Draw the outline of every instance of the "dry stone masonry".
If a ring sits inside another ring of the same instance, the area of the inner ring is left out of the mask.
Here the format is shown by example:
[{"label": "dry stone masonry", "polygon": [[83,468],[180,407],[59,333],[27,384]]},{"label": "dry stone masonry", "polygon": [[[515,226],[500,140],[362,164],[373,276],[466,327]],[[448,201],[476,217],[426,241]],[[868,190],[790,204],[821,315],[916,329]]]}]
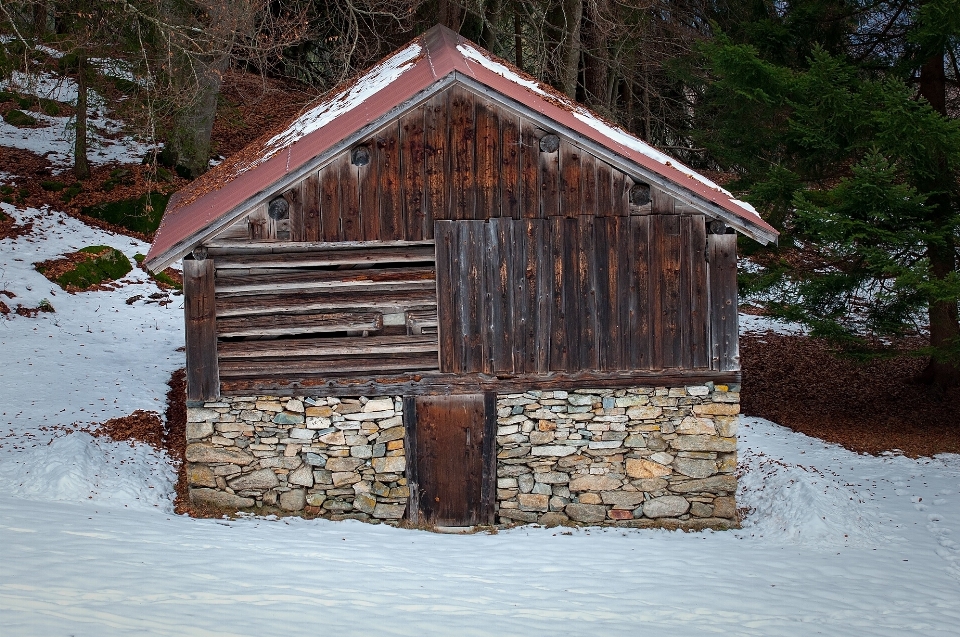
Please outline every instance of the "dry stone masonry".
[{"label": "dry stone masonry", "polygon": [[497,498],[501,522],[605,524],[620,526],[660,526],[670,528],[725,528],[735,525],[736,457],[736,436],[739,408],[739,386],[710,385],[620,390],[535,391],[498,396],[498,447]]},{"label": "dry stone masonry", "polygon": [[401,397],[345,399],[331,398],[284,398],[264,397],[224,398],[197,408],[188,408],[187,439],[187,476],[192,502],[223,508],[251,508],[276,507],[289,512],[307,512],[337,519],[350,518],[396,521],[403,517],[409,493],[405,475],[406,464]]},{"label": "dry stone masonry", "polygon": [[[499,523],[576,524],[679,528],[728,528],[736,524],[736,436],[739,408],[739,387],[709,384],[683,387],[642,387],[623,390],[532,391],[497,396],[497,514]],[[187,474],[192,502],[215,507],[264,511],[276,508],[337,519],[352,518],[396,524],[404,515],[408,499],[401,397],[320,398],[232,397],[188,408]]]}]

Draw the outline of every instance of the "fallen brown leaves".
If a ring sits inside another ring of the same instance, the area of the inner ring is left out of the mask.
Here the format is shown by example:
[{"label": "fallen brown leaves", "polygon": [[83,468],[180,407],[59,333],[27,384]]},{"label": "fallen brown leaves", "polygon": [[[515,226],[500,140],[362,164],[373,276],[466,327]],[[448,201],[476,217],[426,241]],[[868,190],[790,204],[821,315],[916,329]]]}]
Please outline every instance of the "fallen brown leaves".
[{"label": "fallen brown leaves", "polygon": [[94,437],[106,437],[116,441],[135,441],[145,443],[158,450],[163,449],[164,431],[163,424],[158,413],[141,410],[136,410],[131,415],[111,419],[89,430]]},{"label": "fallen brown leaves", "polygon": [[5,239],[15,239],[20,236],[28,234],[32,231],[33,223],[32,221],[22,224],[17,224],[13,218],[5,215],[0,220],[0,240]]},{"label": "fallen brown leaves", "polygon": [[[68,185],[76,181],[70,170],[55,175],[52,165],[46,158],[30,151],[0,146],[0,160],[6,172],[14,176],[16,205],[21,208],[28,207],[40,209],[45,206],[65,212],[89,225],[113,232],[138,238],[145,241],[152,241],[152,235],[137,232],[85,215],[81,212],[83,208],[110,202],[136,199],[150,192],[170,192],[187,184],[186,180],[174,176],[170,183],[157,181],[151,167],[137,164],[92,166],[90,178],[82,182],[83,190],[68,202],[63,199],[64,191],[47,190],[42,187],[43,181],[55,181]],[[110,174],[120,167],[129,174],[119,183]],[[104,191],[104,184],[109,181],[114,184],[110,192]],[[4,238],[4,222],[0,219],[0,239]],[[30,230],[29,225],[24,225],[18,234],[24,234]]]},{"label": "fallen brown leaves", "polygon": [[316,98],[316,94],[305,86],[295,82],[263,77],[259,75],[229,70],[224,76],[217,116],[211,136],[212,148],[222,156],[228,157],[248,146],[252,140],[264,133],[285,124]]},{"label": "fallen brown leaves", "polygon": [[913,381],[925,366],[925,359],[905,353],[896,357],[864,363],[840,357],[822,340],[799,336],[769,334],[741,337],[741,361],[743,372],[743,414],[763,417],[808,435],[841,445],[854,451],[873,454],[898,450],[911,457],[930,456],[939,453],[960,453],[960,427],[956,412],[960,397],[960,387],[945,391]]},{"label": "fallen brown leaves", "polygon": [[186,370],[182,368],[173,372],[168,384],[166,416],[167,430],[164,445],[168,454],[178,465],[178,477],[175,487],[176,495],[174,505],[175,511],[179,514],[192,514],[192,506],[189,499],[189,492],[186,473],[186,422],[187,418],[186,403]]},{"label": "fallen brown leaves", "polygon": [[178,514],[185,514],[194,517],[221,517],[225,512],[219,509],[195,504],[190,501],[187,478],[186,447],[186,423],[187,419],[186,400],[186,369],[179,369],[172,374],[168,384],[166,417],[167,427],[164,447],[168,454],[178,465],[177,481],[175,487],[174,511]]}]

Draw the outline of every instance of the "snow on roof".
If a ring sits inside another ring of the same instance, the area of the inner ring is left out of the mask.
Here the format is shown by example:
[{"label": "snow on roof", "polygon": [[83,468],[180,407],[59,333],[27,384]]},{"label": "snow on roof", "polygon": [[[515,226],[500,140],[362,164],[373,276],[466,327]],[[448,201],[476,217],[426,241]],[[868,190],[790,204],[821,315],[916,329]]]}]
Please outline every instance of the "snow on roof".
[{"label": "snow on roof", "polygon": [[422,53],[423,47],[419,41],[415,41],[374,67],[357,81],[339,92],[332,98],[322,102],[296,119],[284,130],[267,141],[264,148],[264,156],[260,161],[265,161],[284,148],[296,142],[329,123],[344,113],[358,107],[368,99],[399,78],[404,72],[412,67],[417,57]]}]

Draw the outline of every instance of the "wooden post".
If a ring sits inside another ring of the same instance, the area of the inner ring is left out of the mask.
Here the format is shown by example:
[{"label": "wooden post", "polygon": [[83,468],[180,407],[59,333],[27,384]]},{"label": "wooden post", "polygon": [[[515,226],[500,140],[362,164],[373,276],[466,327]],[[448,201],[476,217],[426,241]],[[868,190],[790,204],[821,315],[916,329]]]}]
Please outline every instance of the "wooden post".
[{"label": "wooden post", "polygon": [[214,263],[212,259],[198,260],[188,255],[183,261],[184,302],[186,335],[186,367],[187,401],[197,401],[214,400],[219,396],[219,380],[217,348],[214,271]]},{"label": "wooden post", "polygon": [[740,369],[738,333],[738,315],[736,234],[708,234],[708,252],[709,256],[708,271],[710,293],[711,368],[717,371],[736,371]]},{"label": "wooden post", "polygon": [[412,525],[416,526],[420,523],[419,516],[420,509],[417,464],[416,401],[414,396],[404,396],[402,417],[405,435],[404,447],[406,459],[406,477],[409,490],[408,503],[406,514],[407,519]]},{"label": "wooden post", "polygon": [[481,496],[480,523],[491,525],[495,524],[496,506],[497,455],[496,444],[497,416],[496,412],[497,402],[497,393],[488,391],[484,393],[484,422],[482,446],[482,481]]},{"label": "wooden post", "polygon": [[248,236],[251,241],[276,241],[277,237],[277,221],[271,218],[268,213],[268,209],[266,203],[258,206],[248,214]]}]

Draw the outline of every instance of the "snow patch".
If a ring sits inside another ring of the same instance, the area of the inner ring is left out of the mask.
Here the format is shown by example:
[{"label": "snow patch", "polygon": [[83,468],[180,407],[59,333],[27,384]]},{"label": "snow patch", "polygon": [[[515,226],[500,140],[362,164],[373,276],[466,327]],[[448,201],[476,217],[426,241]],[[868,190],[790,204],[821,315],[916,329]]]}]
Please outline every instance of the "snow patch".
[{"label": "snow patch", "polygon": [[803,335],[809,333],[809,329],[800,324],[771,317],[740,313],[738,316],[739,332],[742,335],[755,335],[770,332],[782,335]]},{"label": "snow patch", "polygon": [[[743,532],[779,540],[786,543],[824,548],[830,546],[873,546],[882,541],[875,512],[867,507],[860,493],[828,473],[830,469],[791,463],[757,450],[745,450],[740,456],[740,472],[738,496],[738,505],[751,510],[743,523]],[[841,510],[845,515],[837,515]]]},{"label": "snow patch", "polygon": [[111,503],[131,507],[158,508],[166,512],[172,511],[176,471],[168,456],[142,443],[131,444],[96,438],[86,433],[74,433],[52,439],[48,444],[40,444],[5,459],[0,466],[0,492],[11,496],[38,501],[52,501],[75,502],[86,500]]},{"label": "snow patch", "polygon": [[[38,74],[15,71],[8,78],[0,81],[0,87],[41,98],[49,99],[65,103],[75,104],[78,96],[78,85],[73,79],[44,72]],[[88,89],[88,105],[92,110],[105,107],[105,99],[92,89]]]},{"label": "snow patch", "polygon": [[[40,123],[41,127],[20,129],[0,119],[0,145],[29,151],[47,158],[53,166],[55,173],[60,173],[73,166],[75,134],[75,121],[74,117],[52,116],[31,111],[30,115]],[[101,165],[112,163],[138,163],[151,147],[135,137],[123,134],[124,124],[105,115],[107,108],[105,99],[93,90],[88,90],[88,159],[92,164]],[[28,75],[21,72],[14,72],[11,77],[0,82],[0,88],[14,90],[20,93],[76,105],[78,90],[76,81],[46,73]]]},{"label": "snow patch", "polygon": [[[139,295],[145,299],[160,290],[147,274],[135,266],[115,290],[69,294],[37,272],[32,265],[91,245],[108,245],[122,251],[133,264],[135,254],[147,252],[148,243],[88,226],[59,211],[16,208],[8,204],[0,204],[0,209],[21,224],[33,222],[32,233],[0,241],[0,288],[15,293],[14,299],[2,297],[9,307],[18,303],[35,308],[43,298],[49,300],[57,312],[30,318],[10,315],[0,321],[0,389],[0,464],[5,461],[6,453],[16,453],[11,444],[47,443],[53,435],[40,429],[45,426],[98,422],[129,414],[138,409],[163,413],[169,373],[183,365],[183,353],[175,351],[183,345],[183,296],[171,296],[171,304],[145,303],[126,304],[127,299]],[[5,430],[15,435],[12,439],[1,438]]]}]

